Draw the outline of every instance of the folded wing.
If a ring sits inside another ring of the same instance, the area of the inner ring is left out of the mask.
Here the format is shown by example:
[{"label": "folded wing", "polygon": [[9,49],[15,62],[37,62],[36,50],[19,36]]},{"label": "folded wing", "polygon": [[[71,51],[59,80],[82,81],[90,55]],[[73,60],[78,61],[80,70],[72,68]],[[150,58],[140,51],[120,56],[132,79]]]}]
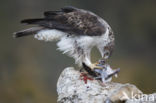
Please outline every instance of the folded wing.
[{"label": "folded wing", "polygon": [[44,12],[44,18],[28,19],[22,20],[21,23],[30,24],[37,26],[38,27],[35,27],[28,29],[17,32],[13,35],[16,37],[21,37],[23,36],[35,34],[41,30],[48,29],[54,29],[59,30],[63,32],[65,32],[72,35],[82,35],[97,36],[101,35],[105,32],[105,28],[100,21],[99,21],[97,16],[93,14],[88,11],[87,11],[73,7],[69,6],[67,7],[65,7],[58,11],[48,11]]}]

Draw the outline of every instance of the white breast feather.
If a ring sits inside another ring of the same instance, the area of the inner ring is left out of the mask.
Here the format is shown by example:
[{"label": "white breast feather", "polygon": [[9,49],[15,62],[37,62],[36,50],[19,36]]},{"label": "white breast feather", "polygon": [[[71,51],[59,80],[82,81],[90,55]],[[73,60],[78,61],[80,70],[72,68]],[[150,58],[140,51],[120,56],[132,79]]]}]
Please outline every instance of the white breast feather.
[{"label": "white breast feather", "polygon": [[[85,57],[86,55],[89,60],[90,58],[90,54],[91,50],[94,46],[102,48],[110,41],[106,39],[108,39],[108,29],[107,29],[105,34],[104,34],[101,36],[83,36],[85,35],[81,36],[71,37],[65,37],[67,36],[62,37],[58,43],[57,42],[58,50],[59,50],[68,55],[71,57],[73,57],[75,59],[75,63],[78,64],[82,65],[80,64],[83,62],[84,62],[86,57]],[[76,40],[77,45],[82,48],[84,52],[82,53],[84,54],[80,55],[76,52],[75,53],[76,49],[75,42]]]},{"label": "white breast feather", "polygon": [[[80,64],[81,65],[84,61],[86,57],[84,56],[89,56],[86,58],[90,59],[90,54],[91,50],[94,46],[103,48],[108,42],[109,42],[108,37],[109,32],[107,28],[106,33],[101,36],[77,36],[67,37],[68,34],[55,29],[51,30],[46,29],[48,30],[43,30],[37,33],[34,37],[39,40],[50,41],[59,40],[57,44],[58,48],[58,50],[62,51],[65,54],[69,55],[69,56],[74,58],[76,63],[76,64]],[[79,55],[76,51],[76,47],[75,42],[76,42],[78,46],[82,48],[84,52],[82,55]]]}]

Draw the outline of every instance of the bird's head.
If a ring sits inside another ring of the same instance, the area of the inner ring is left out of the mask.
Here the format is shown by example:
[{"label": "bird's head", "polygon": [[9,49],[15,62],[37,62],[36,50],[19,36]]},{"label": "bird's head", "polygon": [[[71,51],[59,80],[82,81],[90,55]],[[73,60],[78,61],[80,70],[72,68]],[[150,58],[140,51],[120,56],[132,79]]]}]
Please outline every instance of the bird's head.
[{"label": "bird's head", "polygon": [[110,44],[106,44],[108,45],[100,48],[99,47],[100,54],[101,52],[102,59],[100,60],[106,61],[112,54],[114,45]]}]

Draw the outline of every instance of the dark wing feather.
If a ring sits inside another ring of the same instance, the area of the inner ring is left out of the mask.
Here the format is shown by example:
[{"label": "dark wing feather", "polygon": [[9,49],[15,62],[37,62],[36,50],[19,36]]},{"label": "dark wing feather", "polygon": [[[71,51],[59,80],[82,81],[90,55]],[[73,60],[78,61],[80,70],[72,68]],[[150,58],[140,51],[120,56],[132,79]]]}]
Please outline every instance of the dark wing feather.
[{"label": "dark wing feather", "polygon": [[61,8],[60,12],[59,10],[57,11],[48,11],[44,12],[44,16],[48,18],[52,18],[57,15],[64,13],[67,13],[72,12],[78,10],[77,8],[71,6],[68,6]]},{"label": "dark wing feather", "polygon": [[75,34],[82,35],[97,36],[101,35],[105,32],[105,28],[106,29],[102,23],[98,21],[98,17],[94,15],[87,11],[78,10],[76,11],[75,11],[68,13],[63,14],[63,15],[65,19],[62,21],[61,21],[62,17],[62,15],[59,17],[58,15],[58,19],[59,18],[61,22],[67,24],[72,28],[72,30],[76,32]]},{"label": "dark wing feather", "polygon": [[31,19],[26,19],[21,21],[21,23],[32,24],[40,26],[46,28],[53,29],[57,29],[70,34],[81,35],[98,36],[104,33],[105,31],[105,27],[98,21],[98,17],[94,15],[87,11],[80,9],[78,9],[74,7],[68,6],[63,8],[59,11],[50,11],[44,12],[44,14],[45,18]]},{"label": "dark wing feather", "polygon": [[44,15],[46,19],[51,19],[57,15],[61,14],[63,12],[61,11],[47,11],[43,13],[45,14]]},{"label": "dark wing feather", "polygon": [[68,6],[61,8],[62,11],[66,13],[72,12],[78,10],[78,9],[72,6]]},{"label": "dark wing feather", "polygon": [[60,14],[72,12],[78,10],[77,8],[71,6],[68,6],[61,8],[61,11],[48,11],[44,12],[44,16],[47,18],[51,19],[55,16]]}]

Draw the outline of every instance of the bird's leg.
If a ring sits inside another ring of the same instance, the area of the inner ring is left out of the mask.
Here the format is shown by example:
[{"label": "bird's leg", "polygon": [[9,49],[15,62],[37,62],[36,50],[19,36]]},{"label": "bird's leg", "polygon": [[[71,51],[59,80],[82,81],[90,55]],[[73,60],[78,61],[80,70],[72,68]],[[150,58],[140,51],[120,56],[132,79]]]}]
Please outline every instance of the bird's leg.
[{"label": "bird's leg", "polygon": [[103,68],[100,64],[99,66],[99,61],[94,63],[91,63],[90,59],[86,57],[84,62],[90,69],[94,71],[94,69],[103,69]]},{"label": "bird's leg", "polygon": [[105,58],[104,60],[103,58],[98,61],[92,64],[92,66],[93,70],[98,69],[104,69],[105,62]]},{"label": "bird's leg", "polygon": [[99,62],[98,61],[94,63],[91,62],[90,53],[91,50],[88,50],[88,53],[85,55],[83,63],[85,63],[93,72],[95,68],[96,69],[103,69],[99,64],[98,66]]},{"label": "bird's leg", "polygon": [[103,68],[100,64],[99,66],[99,62],[96,62],[92,64],[91,63],[90,67],[92,70],[97,69],[103,69]]}]

